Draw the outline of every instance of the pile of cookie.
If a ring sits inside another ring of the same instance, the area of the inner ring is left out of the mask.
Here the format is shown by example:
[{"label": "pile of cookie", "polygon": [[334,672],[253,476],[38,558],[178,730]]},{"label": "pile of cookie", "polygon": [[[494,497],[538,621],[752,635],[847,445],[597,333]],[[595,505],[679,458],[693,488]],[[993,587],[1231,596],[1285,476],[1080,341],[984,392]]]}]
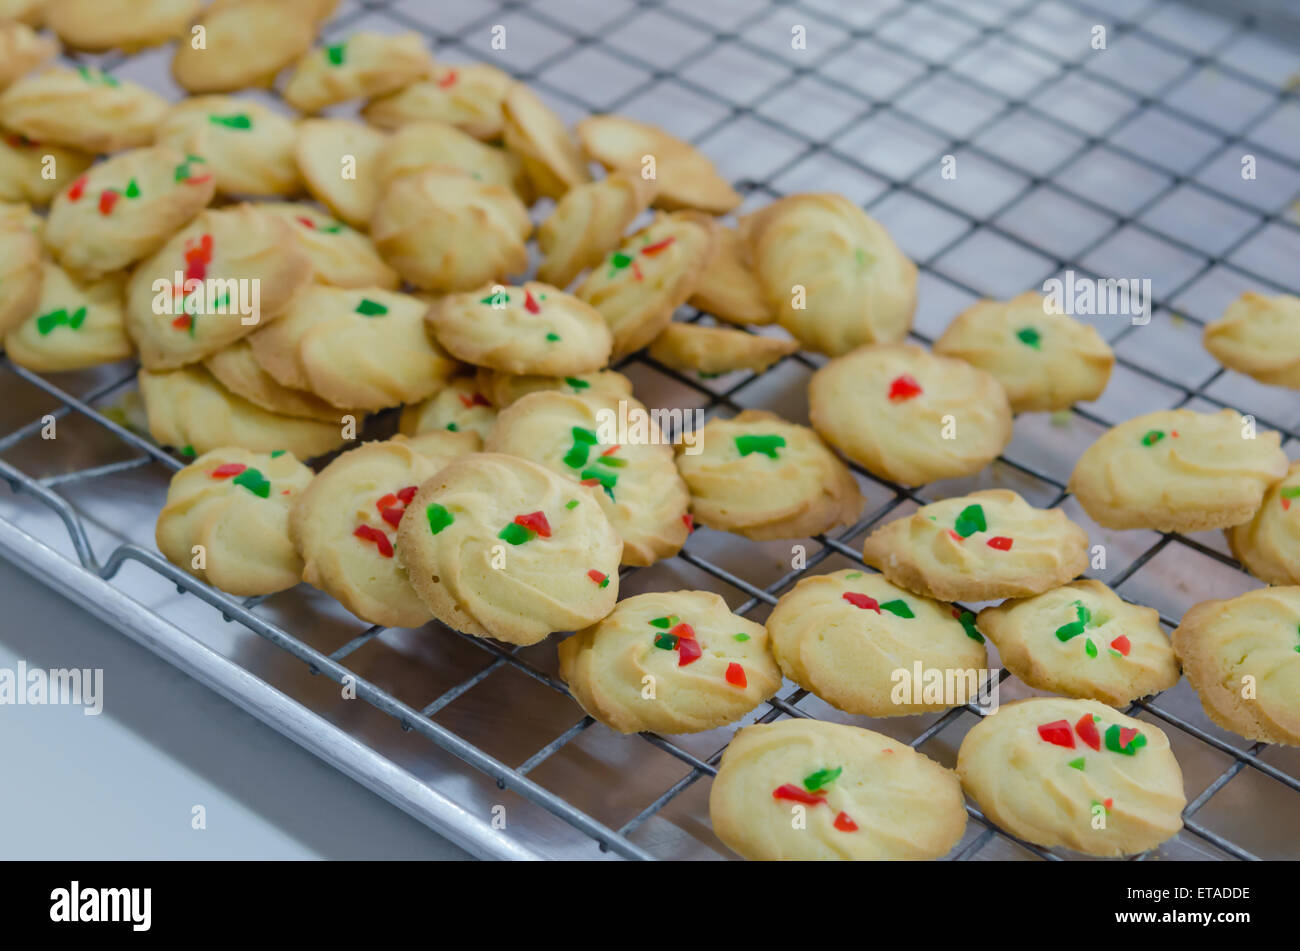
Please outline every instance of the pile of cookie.
[{"label": "pile of cookie", "polygon": [[[688,733],[740,722],[789,680],[845,713],[881,718],[950,709],[950,696],[896,696],[896,670],[984,671],[987,637],[1026,685],[1059,695],[1011,703],[969,731],[953,771],[886,735],[803,717],[740,729],[721,760],[709,807],[718,837],[747,858],[934,858],[948,853],[966,829],[965,789],[991,821],[1028,842],[1104,856],[1143,852],[1178,832],[1186,798],[1167,736],[1122,710],[1188,675],[1213,721],[1250,739],[1300,744],[1300,586],[1300,468],[1288,466],[1279,438],[1233,412],[1158,411],[1115,426],[1081,457],[1069,487],[1092,519],[1109,529],[1225,530],[1242,565],[1273,587],[1193,609],[1170,640],[1154,612],[1087,578],[1089,537],[1058,508],[1039,510],[1004,488],[924,504],[872,531],[862,549],[867,567],[803,578],[759,625],[707,591],[663,591],[619,599],[620,570],[674,556],[697,524],[757,541],[807,538],[860,522],[865,502],[849,464],[899,488],[979,474],[1008,446],[1014,414],[1062,410],[1103,393],[1114,360],[1093,328],[1050,309],[1038,293],[980,303],[959,315],[930,351],[908,343],[918,272],[881,225],[838,194],[792,194],[731,221],[742,199],[700,151],[663,130],[619,116],[590,116],[571,130],[531,90],[490,65],[436,63],[419,37],[363,33],[313,46],[332,0],[0,0],[0,331],[9,360],[41,373],[74,370],[135,357],[150,435],[191,461],[173,477],[155,532],[160,551],[183,570],[233,596],[265,596],[307,581],[371,625],[417,627],[434,619],[462,633],[528,646],[559,632],[559,668],[579,706],[616,732]],[[828,356],[809,383],[810,428],[759,410],[713,419],[688,443],[660,430],[614,362],[644,348],[661,366],[702,375],[762,370],[799,349]],[[1220,360],[1270,383],[1300,388],[1300,300],[1247,295],[1205,334]],[[191,97],[176,103],[93,67],[49,67],[60,43],[32,28],[42,22],[69,51],[132,50],[177,40],[172,74]],[[396,435],[359,444],[367,417],[400,409]],[[294,117],[242,93],[276,81]],[[636,438],[610,439],[605,422],[635,416],[644,423]],[[359,119],[317,117],[323,109],[364,100]],[[710,320],[673,322],[685,303]]]}]

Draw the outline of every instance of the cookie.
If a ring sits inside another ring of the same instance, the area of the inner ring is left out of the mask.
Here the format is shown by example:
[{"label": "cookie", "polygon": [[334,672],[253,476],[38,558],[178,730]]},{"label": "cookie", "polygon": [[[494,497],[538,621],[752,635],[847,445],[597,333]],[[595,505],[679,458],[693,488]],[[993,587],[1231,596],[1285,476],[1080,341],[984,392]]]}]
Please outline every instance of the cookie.
[{"label": "cookie", "polygon": [[298,123],[298,136],[294,154],[299,171],[310,194],[355,229],[369,230],[371,218],[381,194],[381,184],[377,170],[380,155],[387,142],[386,135],[357,122],[344,119],[308,119]]},{"label": "cookie", "polygon": [[809,349],[837,357],[865,344],[893,342],[902,339],[910,328],[916,303],[917,268],[900,250],[882,226],[842,195],[826,194],[793,194],[740,219],[740,227],[754,270],[779,323]]},{"label": "cookie", "polygon": [[810,419],[814,429],[835,448],[873,474],[906,486],[975,474],[992,462],[1012,439],[1012,412],[1004,389],[991,375],[960,360],[934,355],[912,344],[884,344],[863,347],[828,362],[812,376],[809,386]]},{"label": "cookie", "polygon": [[613,337],[600,312],[581,300],[545,283],[529,282],[521,286],[486,285],[471,292],[449,295],[436,302],[428,311],[428,324],[439,343],[458,360],[510,373],[563,376],[597,371],[608,363]]},{"label": "cookie", "polygon": [[573,293],[593,306],[604,316],[614,335],[614,358],[620,357],[646,346],[668,326],[676,309],[689,297],[698,280],[712,244],[713,220],[694,211],[658,215],[654,221],[628,238],[586,277]]},{"label": "cookie", "polygon": [[14,20],[33,28],[37,28],[42,25],[44,17],[44,7],[47,0],[0,0],[0,19],[7,20]]},{"label": "cookie", "polygon": [[215,193],[215,180],[203,161],[164,146],[125,151],[91,167],[53,200],[45,228],[45,244],[63,266],[91,279],[124,269],[156,252],[174,234],[194,219],[211,201]]},{"label": "cookie", "polygon": [[297,586],[304,566],[289,536],[290,507],[313,479],[312,471],[287,452],[255,453],[236,447],[223,447],[208,452],[174,474],[169,485],[166,503],[159,515],[154,536],[159,549],[169,561],[200,580],[233,596],[244,597],[267,595]]},{"label": "cookie", "polygon": [[126,325],[145,369],[169,369],[198,361],[279,318],[296,294],[311,281],[311,264],[296,244],[288,224],[249,205],[244,204],[203,212],[134,270],[127,286]]},{"label": "cookie", "polygon": [[1052,589],[1080,575],[1088,566],[1088,535],[1058,508],[1043,510],[1032,507],[1013,491],[998,489],[980,491],[924,505],[908,515],[876,528],[864,542],[863,561],[881,571],[888,580],[907,589],[942,601],[979,601],[1031,596]]},{"label": "cookie", "polygon": [[525,172],[538,194],[558,200],[570,189],[589,181],[591,177],[579,148],[560,118],[530,89],[521,83],[514,83],[509,89],[502,106],[503,118],[503,136],[507,148],[521,158]]},{"label": "cookie", "polygon": [[633,385],[627,377],[616,371],[605,369],[593,373],[564,377],[555,377],[531,375],[515,375],[480,367],[474,378],[478,389],[494,407],[504,409],[529,393],[555,390],[575,395],[600,395],[616,399],[632,396]]},{"label": "cookie", "polygon": [[88,51],[103,51],[115,49],[131,52],[147,47],[164,44],[184,35],[200,10],[200,0],[47,0],[45,7],[45,24],[69,48]]},{"label": "cookie", "polygon": [[272,452],[282,448],[301,459],[310,459],[338,448],[346,442],[341,424],[279,415],[268,412],[226,390],[202,366],[189,366],[177,370],[154,372],[143,370],[139,373],[139,387],[147,415],[150,433],[159,444],[198,455],[221,447],[237,446],[256,452]]},{"label": "cookie", "polygon": [[527,209],[510,188],[480,182],[459,170],[439,165],[396,178],[386,187],[374,210],[370,231],[380,253],[410,284],[441,293],[468,291],[522,272],[529,266],[525,242],[533,229]]},{"label": "cookie", "polygon": [[719,225],[715,229],[712,249],[698,282],[688,301],[690,305],[706,312],[721,320],[738,325],[767,325],[776,322],[778,316],[766,299],[763,288],[748,261],[748,249],[735,229]]},{"label": "cookie", "polygon": [[714,592],[681,590],[642,594],[620,601],[609,616],[558,644],[560,673],[578,704],[594,718],[617,732],[696,733],[736,722],[778,691],[782,676],[768,649],[765,627],[731,612],[723,598]]},{"label": "cookie", "polygon": [[33,211],[31,207],[25,203],[14,203],[0,202],[0,230],[18,229],[28,231],[39,238],[43,237],[45,223],[45,219]]},{"label": "cookie", "polygon": [[134,352],[124,328],[122,302],[124,278],[118,274],[94,283],[82,283],[52,262],[42,264],[41,292],[39,302],[29,318],[4,336],[4,351],[13,362],[37,372],[55,372],[80,369],[126,359]]},{"label": "cookie", "polygon": [[0,228],[0,334],[6,335],[23,324],[33,312],[40,302],[42,290],[41,244],[38,236],[23,224],[16,220]]},{"label": "cookie", "polygon": [[178,44],[171,66],[173,76],[179,85],[192,94],[229,92],[250,87],[269,86],[278,73],[307,52],[314,38],[318,19],[326,15],[327,7],[316,0],[218,0],[206,8],[195,29],[202,27],[202,34],[194,33]]},{"label": "cookie", "polygon": [[538,268],[538,278],[557,287],[565,288],[583,271],[596,266],[622,242],[627,226],[647,208],[654,193],[654,186],[637,175],[616,173],[602,180],[578,185],[567,191],[537,231],[538,246],[544,256]]},{"label": "cookie", "polygon": [[656,187],[654,206],[671,211],[692,209],[715,215],[724,215],[740,205],[741,197],[717,171],[712,162],[695,147],[657,127],[622,116],[598,115],[583,119],[577,126],[577,135],[587,156],[611,171],[621,171],[640,175],[647,168],[653,168],[652,180]]},{"label": "cookie", "polygon": [[247,337],[205,358],[203,365],[221,385],[235,395],[267,411],[278,415],[320,420],[343,425],[345,415],[351,415],[358,419],[365,414],[361,411],[339,408],[308,391],[283,386],[257,362]]},{"label": "cookie", "polygon": [[709,377],[743,370],[760,373],[782,358],[799,350],[797,341],[753,334],[738,330],[691,323],[672,322],[658,335],[649,347],[649,355],[661,364],[680,370],[693,370]]},{"label": "cookie", "polygon": [[812,431],[764,411],[747,410],[730,419],[715,417],[694,437],[700,451],[690,455],[685,444],[678,444],[678,467],[690,491],[694,520],[711,528],[733,532],[755,540],[802,538],[854,523],[864,503],[854,477]]},{"label": "cookie", "polygon": [[1300,342],[1297,338],[1296,327],[1300,325],[1300,297],[1284,294],[1270,297],[1248,291],[1231,304],[1220,318],[1206,326],[1203,338],[1205,348],[1226,367],[1248,375],[1262,383],[1300,389]]},{"label": "cookie", "polygon": [[512,190],[526,203],[532,198],[518,157],[502,148],[484,143],[450,124],[426,120],[407,123],[392,134],[378,161],[376,173],[382,182],[387,183],[400,176],[435,166],[455,168],[486,184],[503,186]]},{"label": "cookie", "polygon": [[353,34],[346,39],[310,51],[299,60],[283,89],[283,97],[286,103],[304,113],[316,113],[330,106],[358,98],[380,96],[396,92],[410,84],[428,77],[433,70],[433,59],[420,36],[414,33],[395,35],[364,31]]},{"label": "cookie", "polygon": [[397,290],[401,283],[400,275],[383,261],[369,237],[332,218],[309,204],[268,202],[257,205],[259,210],[280,218],[290,225],[298,244],[311,262],[314,282],[335,287],[348,288],[376,287],[388,290]]},{"label": "cookie", "polygon": [[805,577],[779,600],[767,621],[773,652],[785,676],[841,711],[873,717],[889,717],[944,710],[954,705],[951,697],[926,698],[920,690],[902,691],[898,671],[939,671],[948,683],[961,683],[967,691],[965,702],[975,702],[988,665],[982,638],[953,607],[898,588],[880,576],[850,569],[824,575]]},{"label": "cookie", "polygon": [[1114,361],[1113,352],[1096,330],[1069,316],[1046,312],[1046,299],[1036,292],[1027,292],[1007,301],[982,300],[956,317],[933,346],[934,353],[963,360],[993,375],[1006,391],[1013,413],[1067,409],[1075,403],[1096,400],[1106,387]]},{"label": "cookie", "polygon": [[[419,627],[432,617],[409,582],[403,561],[395,552],[396,535],[419,486],[452,461],[477,447],[471,437],[445,433],[414,440],[399,436],[384,442],[371,442],[341,454],[320,471],[310,488],[299,496],[290,513],[290,535],[304,562],[303,580],[340,601],[350,612],[368,623],[392,627]],[[412,508],[412,521],[423,520],[422,509]]]},{"label": "cookie", "polygon": [[428,305],[413,296],[376,288],[346,289],[312,285],[295,297],[284,316],[253,335],[249,341],[255,360],[282,385],[310,391],[333,405],[369,411],[421,400],[440,390],[457,366],[428,336],[423,319]]},{"label": "cookie", "polygon": [[507,92],[513,81],[509,75],[494,67],[479,63],[437,65],[430,79],[414,82],[395,93],[373,99],[361,112],[365,121],[379,129],[394,130],[410,122],[430,120],[448,123],[481,140],[491,142],[502,138],[504,124],[503,105]]},{"label": "cookie", "polygon": [[1281,585],[1300,585],[1300,504],[1292,511],[1293,504],[1300,495],[1300,462],[1292,463],[1284,477],[1268,489],[1260,507],[1251,520],[1225,530],[1227,540],[1234,555],[1251,574],[1270,584]]},{"label": "cookie", "polygon": [[18,21],[0,19],[0,90],[4,89],[37,67],[54,57],[58,52],[58,44],[46,37],[39,35],[26,25]]},{"label": "cookie", "polygon": [[724,752],[709,795],[709,813],[715,834],[730,848],[747,859],[763,861],[842,860],[930,860],[945,856],[960,840],[967,824],[964,802],[956,774],[896,739],[860,728],[806,718],[797,718],[742,728]]},{"label": "cookie", "polygon": [[117,78],[96,68],[83,66],[74,69],[52,68],[19,80],[0,95],[0,125],[38,142],[70,148],[89,153],[113,152],[152,144],[157,127],[168,109],[167,101],[139,84]]},{"label": "cookie", "polygon": [[[646,565],[679,552],[689,533],[688,510],[690,496],[675,464],[673,449],[665,441],[645,407],[631,397],[595,394],[573,395],[551,390],[527,395],[500,412],[485,442],[485,450],[527,458],[559,474],[592,487],[597,502],[623,543],[622,560],[627,565]],[[626,419],[643,413],[647,428],[644,437],[621,445],[614,441],[620,409]]]},{"label": "cookie", "polygon": [[1114,529],[1146,528],[1164,532],[1195,532],[1247,523],[1261,506],[1266,489],[1287,473],[1288,463],[1277,432],[1256,432],[1252,421],[1227,408],[1211,415],[1180,409],[1159,411],[1131,419],[1108,430],[1083,453],[1075,467],[1068,487],[1091,518],[1102,526]]},{"label": "cookie", "polygon": [[206,159],[206,170],[215,177],[217,191],[224,195],[265,197],[294,195],[302,188],[295,157],[297,127],[293,120],[252,99],[218,95],[210,95],[184,100],[172,106],[157,128],[157,143]]},{"label": "cookie", "polygon": [[1300,586],[1258,588],[1234,599],[1204,601],[1188,611],[1172,635],[1173,647],[1210,720],[1250,740],[1300,746]]},{"label": "cookie", "polygon": [[583,629],[610,614],[616,603],[622,544],[594,498],[593,491],[528,460],[497,453],[476,453],[453,461],[422,485],[409,506],[414,513],[398,527],[397,550],[417,593],[436,618],[457,631],[523,645],[534,644],[553,632]]},{"label": "cookie", "polygon": [[0,134],[0,201],[29,203],[39,206],[47,205],[57,194],[89,168],[94,160],[91,156],[81,152],[31,140],[14,133]]},{"label": "cookie", "polygon": [[1029,686],[1075,698],[1096,700],[1122,709],[1134,701],[1174,686],[1180,678],[1179,665],[1154,609],[1126,602],[1104,584],[1092,579],[1079,579],[1028,599],[1007,601],[979,612],[977,627],[997,645],[1003,664]]},{"label": "cookie", "polygon": [[489,435],[498,416],[493,404],[482,394],[473,376],[460,376],[450,379],[446,386],[430,399],[404,407],[400,415],[399,431],[409,436],[446,430],[453,432],[472,432],[484,440]]},{"label": "cookie", "polygon": [[1155,848],[1182,829],[1181,813],[1186,804],[1180,769],[1163,731],[1148,723],[1133,719],[1095,701],[1037,697],[1003,705],[969,731],[960,746],[957,768],[963,786],[988,819],[1018,838],[1046,848],[1062,847],[1094,856],[1132,855]]}]

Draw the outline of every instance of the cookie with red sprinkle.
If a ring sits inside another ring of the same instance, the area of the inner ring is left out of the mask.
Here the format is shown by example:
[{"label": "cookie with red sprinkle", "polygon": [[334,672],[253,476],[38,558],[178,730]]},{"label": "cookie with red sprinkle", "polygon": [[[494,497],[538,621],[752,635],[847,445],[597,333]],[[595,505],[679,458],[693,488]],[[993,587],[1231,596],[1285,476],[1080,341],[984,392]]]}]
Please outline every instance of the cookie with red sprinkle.
[{"label": "cookie with red sprinkle", "polygon": [[[578,394],[549,391],[529,394],[502,411],[486,441],[485,449],[529,458],[574,481],[591,487],[602,509],[623,541],[623,564],[646,565],[679,552],[689,533],[683,520],[691,499],[675,464],[673,451],[642,404],[626,395]],[[617,419],[621,407],[629,417],[646,413],[644,431],[625,443],[616,443],[601,419]]]},{"label": "cookie with red sprinkle", "polygon": [[712,592],[686,590],[641,594],[621,601],[608,617],[559,643],[560,673],[580,706],[594,718],[620,733],[647,731],[670,734],[701,732],[739,720],[780,688],[781,674],[768,649],[768,638],[763,626],[731,612],[723,598]]},{"label": "cookie with red sprinkle", "polygon": [[959,842],[966,827],[965,806],[956,774],[894,738],[852,726],[805,718],[795,718],[740,729],[725,751],[710,790],[709,811],[715,833],[731,849],[750,860],[931,860],[943,857]]},{"label": "cookie with red sprinkle", "polygon": [[1122,709],[1133,701],[1174,686],[1180,678],[1180,667],[1155,609],[1126,602],[1102,582],[1091,579],[1079,579],[1031,598],[1009,600],[980,612],[977,620],[980,630],[994,642],[1006,667],[1029,686],[1080,699],[1093,699]]},{"label": "cookie with red sprinkle", "polygon": [[938,480],[973,475],[992,462],[1012,439],[1012,413],[1005,391],[993,376],[963,361],[933,354],[913,344],[882,344],[860,348],[832,360],[814,373],[809,385],[810,418],[814,429],[834,447],[878,477],[907,485],[918,485]]},{"label": "cookie with red sprinkle", "polygon": [[399,627],[416,627],[428,621],[431,615],[410,584],[403,562],[395,554],[396,534],[402,522],[423,519],[422,511],[410,510],[418,486],[451,461],[478,448],[476,442],[462,434],[444,433],[412,440],[399,436],[383,442],[370,442],[339,455],[327,465],[295,503],[290,518],[290,534],[304,562],[303,580],[338,599],[349,611],[368,623]]},{"label": "cookie with red sprinkle", "polygon": [[1078,458],[1068,486],[1092,520],[1109,529],[1145,528],[1168,532],[1193,532],[1244,524],[1260,509],[1266,490],[1286,474],[1289,464],[1277,432],[1260,430],[1254,420],[1230,409],[1208,414],[1181,409],[1159,411],[1130,419],[1105,432]]},{"label": "cookie with red sprinkle", "polygon": [[187,99],[173,105],[157,128],[157,143],[206,159],[208,170],[214,175],[218,193],[225,195],[261,197],[293,195],[301,191],[302,183],[295,160],[297,129],[293,119],[254,99],[221,95],[210,95]]},{"label": "cookie with red sprinkle", "polygon": [[179,568],[227,593],[241,597],[266,595],[292,587],[300,583],[303,564],[289,536],[289,511],[313,477],[312,471],[288,452],[258,453],[235,447],[223,447],[206,452],[171,477],[166,503],[158,518],[154,537],[161,553]]},{"label": "cookie with red sprinkle", "polygon": [[529,281],[521,286],[490,284],[468,292],[449,295],[437,300],[427,313],[427,323],[435,339],[453,356],[467,363],[511,373],[561,377],[594,372],[607,365],[613,343],[611,332],[601,313],[587,303],[548,284]]},{"label": "cookie with red sprinkle", "polygon": [[699,280],[712,246],[714,221],[696,211],[658,215],[653,222],[623,241],[604,261],[593,268],[575,290],[575,295],[600,311],[613,332],[615,357],[634,352],[654,340],[671,322],[673,314],[690,296]]},{"label": "cookie with red sprinkle", "polygon": [[457,631],[523,645],[537,643],[553,632],[583,629],[608,615],[615,608],[622,543],[589,489],[523,458],[485,451],[458,458],[422,484],[397,532],[397,552],[419,597],[436,618]]},{"label": "cookie with red sprinkle", "polygon": [[450,124],[482,141],[493,142],[501,139],[504,125],[503,104],[513,80],[509,74],[485,63],[439,63],[430,79],[414,82],[394,94],[373,98],[362,111],[363,119],[378,129],[393,130],[411,122],[436,121]]},{"label": "cookie with red sprinkle", "polygon": [[[902,716],[947,709],[955,704],[977,701],[988,660],[983,640],[951,605],[919,596],[894,585],[878,574],[848,569],[829,574],[806,577],[781,597],[767,622],[774,654],[785,676],[835,707],[849,713],[875,717]],[[939,690],[900,690],[897,670],[912,672],[918,663],[923,671],[939,671],[943,676]],[[961,683],[962,696],[949,695],[941,688],[943,683]]]},{"label": "cookie with red sprinkle", "polygon": [[1152,723],[1132,718],[1096,701],[1037,697],[1004,705],[975,725],[965,737],[958,753],[957,770],[964,788],[988,819],[1018,838],[1046,848],[1064,848],[1094,856],[1132,855],[1154,849],[1182,829],[1181,812],[1186,805],[1181,772],[1166,735]]},{"label": "cookie with red sprinkle", "polygon": [[409,436],[437,431],[473,432],[483,439],[487,438],[497,420],[497,409],[493,402],[486,397],[482,388],[473,376],[460,375],[451,378],[444,387],[429,399],[403,407],[399,421],[399,431]]},{"label": "cookie with red sprinkle", "polygon": [[91,279],[126,268],[156,252],[164,243],[208,206],[215,194],[215,181],[203,160],[168,147],[151,147],[126,151],[93,166],[53,200],[45,231],[45,243],[62,266]]},{"label": "cookie with red sprinkle", "polygon": [[1058,508],[1042,510],[1030,505],[1014,491],[985,490],[932,503],[874,529],[864,543],[863,559],[896,585],[942,601],[978,601],[1037,595],[1079,576],[1088,566],[1088,535]]}]

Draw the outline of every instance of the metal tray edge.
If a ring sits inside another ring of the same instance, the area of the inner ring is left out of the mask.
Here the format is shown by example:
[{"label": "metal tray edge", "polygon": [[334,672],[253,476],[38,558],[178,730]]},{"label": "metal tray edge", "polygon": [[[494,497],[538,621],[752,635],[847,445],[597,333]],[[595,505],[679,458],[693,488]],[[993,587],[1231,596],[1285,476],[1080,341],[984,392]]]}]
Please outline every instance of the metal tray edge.
[{"label": "metal tray edge", "polygon": [[0,517],[0,556],[139,644],[475,856],[495,860],[543,860],[540,855],[497,830],[285,694],[215,652],[96,575],[67,560],[38,539]]}]

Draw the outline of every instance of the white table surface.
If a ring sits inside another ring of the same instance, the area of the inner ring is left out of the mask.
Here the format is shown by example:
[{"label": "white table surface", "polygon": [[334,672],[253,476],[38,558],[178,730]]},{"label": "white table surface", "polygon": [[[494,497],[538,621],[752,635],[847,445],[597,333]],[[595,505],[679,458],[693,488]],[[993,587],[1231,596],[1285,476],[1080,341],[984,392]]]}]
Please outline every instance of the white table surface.
[{"label": "white table surface", "polygon": [[[0,667],[15,671],[21,659],[30,668],[103,668],[104,712],[87,717],[79,707],[0,705],[0,750],[4,750],[7,780],[0,784],[0,859],[467,859],[468,854],[127,638],[57,595],[7,562],[0,559]],[[193,830],[190,817],[196,804],[206,807],[206,830]]]}]

